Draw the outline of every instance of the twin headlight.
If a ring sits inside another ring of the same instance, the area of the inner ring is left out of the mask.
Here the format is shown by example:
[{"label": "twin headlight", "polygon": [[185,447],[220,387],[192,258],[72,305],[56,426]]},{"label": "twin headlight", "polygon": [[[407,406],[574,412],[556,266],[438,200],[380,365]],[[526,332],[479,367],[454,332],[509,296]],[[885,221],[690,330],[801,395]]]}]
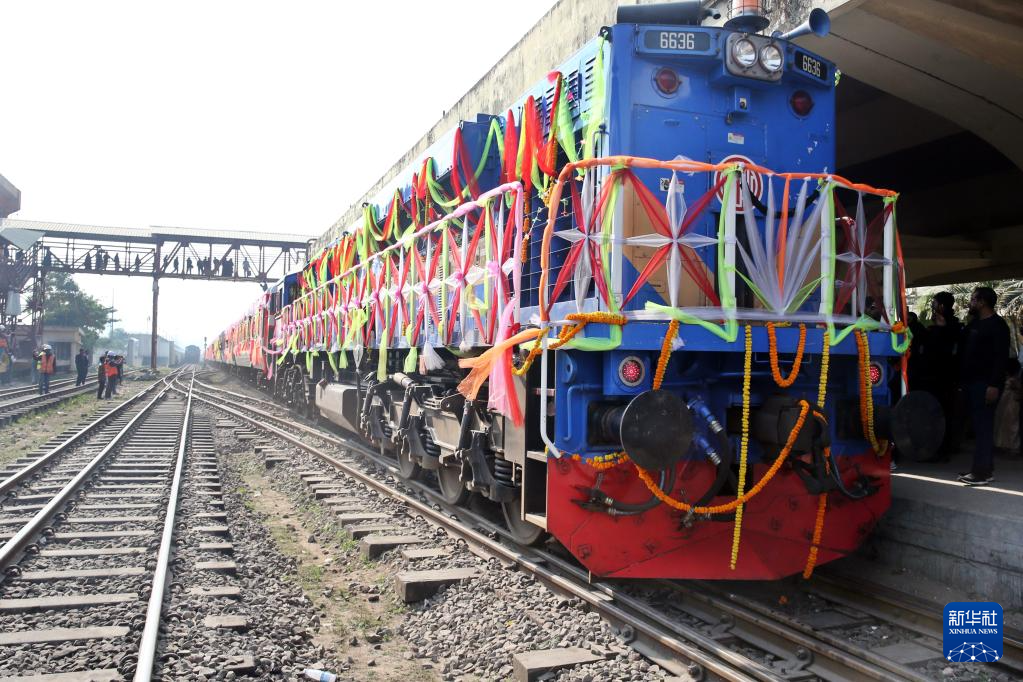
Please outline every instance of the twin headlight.
[{"label": "twin headlight", "polygon": [[769,43],[758,50],[752,41],[746,38],[741,38],[732,44],[732,55],[736,63],[744,68],[751,68],[759,62],[760,66],[770,73],[777,73],[782,69],[784,62],[783,52],[775,43]]}]

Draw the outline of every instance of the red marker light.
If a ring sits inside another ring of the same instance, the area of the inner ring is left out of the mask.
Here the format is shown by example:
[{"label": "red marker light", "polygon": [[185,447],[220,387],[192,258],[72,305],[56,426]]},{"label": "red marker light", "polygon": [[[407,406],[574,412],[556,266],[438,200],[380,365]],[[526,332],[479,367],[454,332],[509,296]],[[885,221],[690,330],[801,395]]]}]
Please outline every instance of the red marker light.
[{"label": "red marker light", "polygon": [[622,382],[629,386],[637,386],[643,379],[645,371],[643,363],[637,358],[633,357],[628,357],[622,361],[619,367],[619,372]]},{"label": "red marker light", "polygon": [[802,117],[808,116],[814,106],[814,102],[810,94],[805,91],[800,90],[793,93],[790,99],[790,105],[793,111],[798,115]]},{"label": "red marker light", "polygon": [[875,363],[871,363],[868,368],[870,381],[872,386],[875,387],[879,385],[882,379],[883,373],[881,367]]},{"label": "red marker light", "polygon": [[681,83],[679,75],[673,69],[666,67],[662,67],[656,72],[654,80],[657,87],[660,92],[666,95],[671,95],[676,93]]}]

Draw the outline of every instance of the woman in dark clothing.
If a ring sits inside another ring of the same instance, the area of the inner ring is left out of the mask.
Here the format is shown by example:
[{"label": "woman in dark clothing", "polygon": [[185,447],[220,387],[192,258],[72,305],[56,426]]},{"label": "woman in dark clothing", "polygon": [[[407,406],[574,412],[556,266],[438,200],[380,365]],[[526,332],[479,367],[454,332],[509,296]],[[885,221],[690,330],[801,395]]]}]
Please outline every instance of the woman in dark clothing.
[{"label": "woman in dark clothing", "polygon": [[948,461],[951,455],[958,451],[962,432],[961,425],[964,420],[956,418],[963,412],[959,409],[957,349],[962,332],[962,327],[954,312],[955,301],[953,295],[947,291],[936,293],[931,302],[932,324],[927,330],[925,342],[921,350],[922,368],[919,387],[935,396],[942,408],[945,418],[946,428],[942,444],[937,453],[926,462]]}]

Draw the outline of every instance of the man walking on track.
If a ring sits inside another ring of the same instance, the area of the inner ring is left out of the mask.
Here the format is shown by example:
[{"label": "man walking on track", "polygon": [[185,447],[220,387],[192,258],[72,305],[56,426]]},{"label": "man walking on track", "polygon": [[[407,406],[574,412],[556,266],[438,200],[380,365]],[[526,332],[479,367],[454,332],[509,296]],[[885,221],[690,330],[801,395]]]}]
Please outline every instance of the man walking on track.
[{"label": "man walking on track", "polygon": [[89,360],[86,349],[83,347],[75,357],[75,364],[77,373],[76,386],[81,386],[86,382],[89,365]]},{"label": "man walking on track", "polygon": [[993,460],[994,416],[1000,393],[1005,383],[1008,357],[1010,345],[1008,324],[995,313],[997,296],[993,289],[986,287],[976,287],[970,301],[970,311],[973,315],[973,320],[965,330],[960,348],[962,387],[970,414],[976,441],[972,470],[961,475],[958,480],[970,486],[989,485],[993,480]]}]

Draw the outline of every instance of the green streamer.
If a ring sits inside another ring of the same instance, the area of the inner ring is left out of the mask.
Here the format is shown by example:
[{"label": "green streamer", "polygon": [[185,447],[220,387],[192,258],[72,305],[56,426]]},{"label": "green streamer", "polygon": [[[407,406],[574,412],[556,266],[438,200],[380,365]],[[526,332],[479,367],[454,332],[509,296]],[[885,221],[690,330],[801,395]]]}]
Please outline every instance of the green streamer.
[{"label": "green streamer", "polygon": [[697,317],[679,308],[658,304],[648,301],[645,306],[647,310],[663,314],[682,323],[696,325],[714,334],[726,342],[731,343],[738,338],[738,324],[735,317],[726,317],[724,325],[720,326]]},{"label": "green streamer", "polygon": [[605,102],[606,96],[604,60],[603,56],[606,39],[601,37],[598,44],[596,58],[593,71],[593,79],[589,96],[589,106],[586,114],[584,128],[583,159],[592,159],[595,155],[595,137],[604,121]]},{"label": "green streamer", "polygon": [[416,371],[418,366],[418,350],[415,346],[411,346],[405,358],[403,369],[405,373],[412,373]]}]

